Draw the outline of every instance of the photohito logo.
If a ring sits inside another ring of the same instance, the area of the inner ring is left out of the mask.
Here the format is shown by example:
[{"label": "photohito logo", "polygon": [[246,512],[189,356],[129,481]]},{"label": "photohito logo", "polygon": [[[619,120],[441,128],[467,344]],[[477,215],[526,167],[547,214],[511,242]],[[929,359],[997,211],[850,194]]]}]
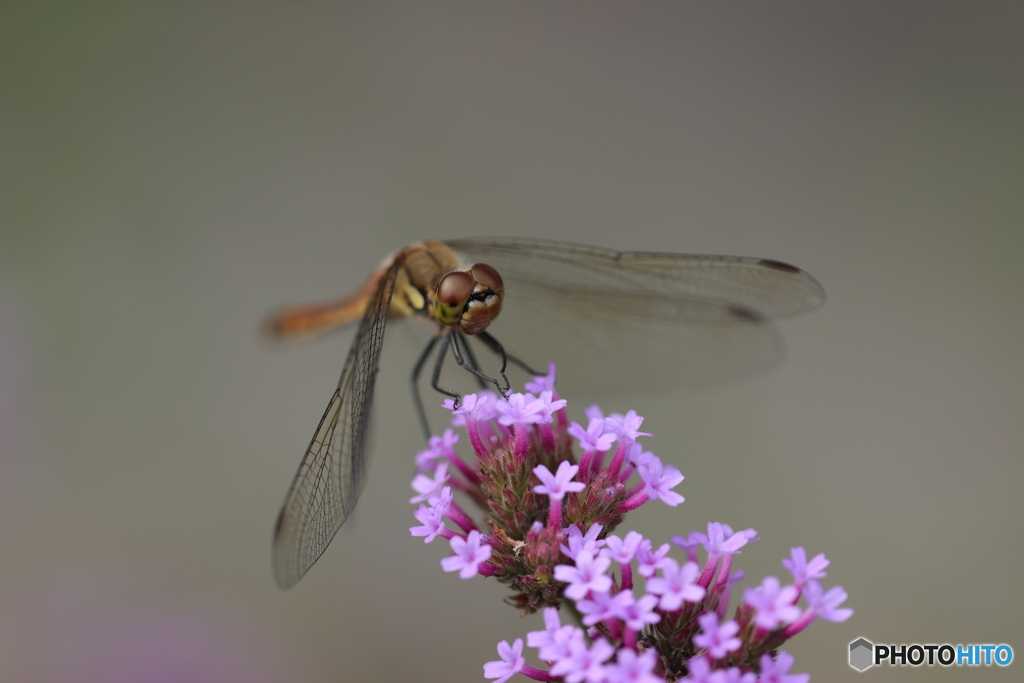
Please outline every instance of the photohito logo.
[{"label": "photohito logo", "polygon": [[971,644],[967,645],[935,644],[899,644],[874,644],[864,638],[859,638],[849,644],[849,663],[852,668],[862,672],[875,665],[902,666],[980,666],[1009,666],[1013,660],[1013,648],[1006,644]]}]

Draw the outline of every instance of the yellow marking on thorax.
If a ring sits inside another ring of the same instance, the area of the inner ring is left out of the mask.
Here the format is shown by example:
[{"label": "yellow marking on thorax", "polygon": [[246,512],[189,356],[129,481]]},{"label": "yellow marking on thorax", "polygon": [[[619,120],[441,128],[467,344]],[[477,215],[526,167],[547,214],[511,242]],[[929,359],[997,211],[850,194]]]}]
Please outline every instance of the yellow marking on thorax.
[{"label": "yellow marking on thorax", "polygon": [[430,240],[407,248],[405,255],[405,263],[397,283],[396,292],[402,292],[402,299],[408,298],[406,304],[410,313],[414,310],[427,313],[434,320],[434,299],[436,286],[441,277],[451,271],[461,269],[462,265],[457,257],[442,242],[435,240]]},{"label": "yellow marking on thorax", "polygon": [[393,299],[392,306],[400,305],[405,309],[402,314],[406,315],[426,309],[426,301],[421,291],[411,284],[406,283],[399,292],[400,296]]}]

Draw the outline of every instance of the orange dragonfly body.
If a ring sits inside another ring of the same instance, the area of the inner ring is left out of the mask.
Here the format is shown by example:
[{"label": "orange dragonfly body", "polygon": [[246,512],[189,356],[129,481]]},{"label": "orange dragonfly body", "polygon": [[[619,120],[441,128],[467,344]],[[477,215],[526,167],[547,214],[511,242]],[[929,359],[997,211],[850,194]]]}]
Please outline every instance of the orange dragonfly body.
[{"label": "orange dragonfly body", "polygon": [[[361,288],[347,297],[323,304],[290,308],[273,317],[267,327],[274,336],[293,337],[317,334],[354,322],[366,313],[382,281],[394,278],[391,290],[388,317],[394,319],[403,318],[418,314],[434,318],[434,300],[438,282],[443,275],[463,268],[462,261],[442,241],[433,240],[409,246],[387,257],[378,269],[369,277]],[[384,298],[388,298],[388,291],[380,291]]]},{"label": "orange dragonfly body", "polygon": [[[365,482],[367,433],[384,330],[388,319],[421,318],[432,323],[437,332],[414,365],[413,387],[421,422],[428,428],[416,387],[424,364],[439,345],[431,383],[434,388],[458,400],[458,394],[439,386],[441,366],[448,353],[483,386],[491,383],[503,396],[510,387],[505,371],[508,362],[534,374],[527,364],[504,350],[556,345],[569,351],[559,360],[559,377],[567,386],[630,389],[701,385],[765,367],[779,357],[782,345],[768,319],[813,309],[825,299],[821,285],[805,271],[778,261],[753,258],[618,251],[550,241],[503,238],[468,238],[413,244],[388,257],[355,294],[330,303],[288,309],[273,317],[268,328],[276,336],[309,336],[360,321],[338,385],[306,451],[275,525],[272,562],[278,584],[285,589],[299,580],[324,551],[353,509]],[[477,339],[501,359],[500,380],[482,372],[468,340]]]}]

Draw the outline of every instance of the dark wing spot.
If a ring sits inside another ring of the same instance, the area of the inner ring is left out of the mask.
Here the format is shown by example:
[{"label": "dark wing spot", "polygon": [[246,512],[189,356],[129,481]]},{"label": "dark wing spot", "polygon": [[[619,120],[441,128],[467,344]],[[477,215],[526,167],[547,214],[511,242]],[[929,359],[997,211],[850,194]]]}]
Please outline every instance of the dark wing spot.
[{"label": "dark wing spot", "polygon": [[728,309],[729,311],[735,318],[746,322],[757,323],[763,321],[763,316],[752,309],[743,306],[735,305],[730,305]]},{"label": "dark wing spot", "polygon": [[279,537],[283,526],[285,515],[285,509],[282,509],[277,517],[274,528],[273,537],[275,540]]},{"label": "dark wing spot", "polygon": [[761,259],[759,263],[767,267],[790,273],[800,273],[802,270],[784,262],[768,259]]}]

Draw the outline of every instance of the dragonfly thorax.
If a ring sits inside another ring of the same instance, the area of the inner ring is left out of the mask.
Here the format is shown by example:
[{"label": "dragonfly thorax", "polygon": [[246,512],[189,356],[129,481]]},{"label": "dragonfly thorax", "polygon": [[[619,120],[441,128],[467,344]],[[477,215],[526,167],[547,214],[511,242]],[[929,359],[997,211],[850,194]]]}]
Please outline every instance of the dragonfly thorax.
[{"label": "dragonfly thorax", "polygon": [[474,335],[484,331],[497,316],[501,309],[504,293],[503,281],[497,271],[489,265],[478,263],[467,270],[449,272],[440,278],[435,289],[433,316],[438,323],[447,326],[457,325],[464,334]]}]

